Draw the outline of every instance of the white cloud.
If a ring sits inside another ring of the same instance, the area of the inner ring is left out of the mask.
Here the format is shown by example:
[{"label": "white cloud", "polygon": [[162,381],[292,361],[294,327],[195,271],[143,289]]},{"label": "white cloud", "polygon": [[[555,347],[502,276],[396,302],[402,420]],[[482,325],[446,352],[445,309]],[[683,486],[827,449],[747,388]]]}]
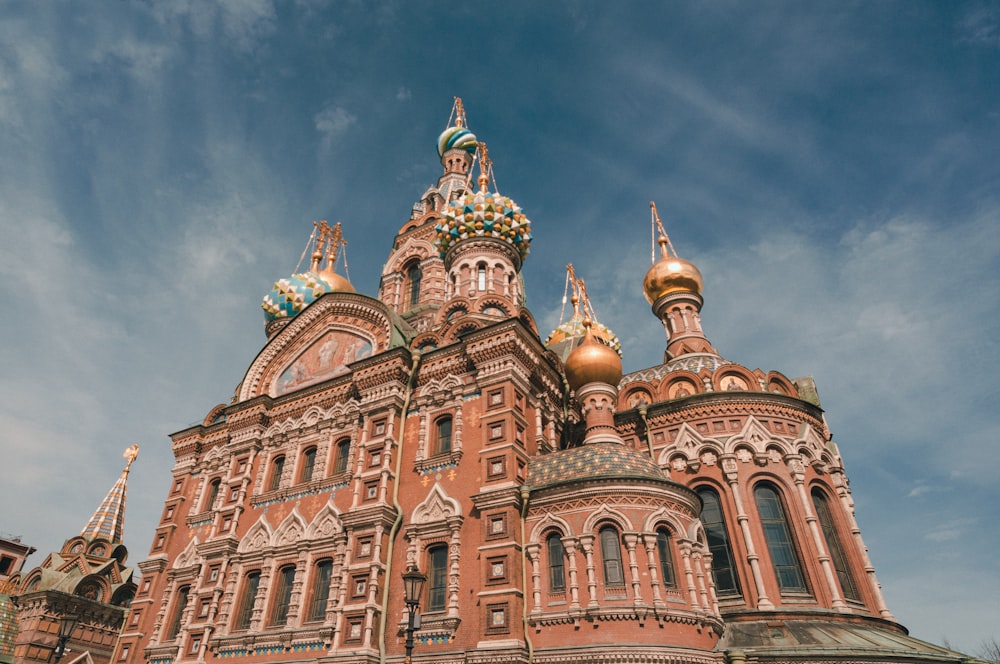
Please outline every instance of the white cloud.
[{"label": "white cloud", "polygon": [[218,0],[214,2],[203,2],[199,0],[177,0],[176,2],[154,3],[152,9],[155,18],[176,33],[185,23],[199,38],[211,38],[214,29],[218,29],[225,38],[228,45],[241,52],[251,52],[258,42],[276,29],[276,17],[273,3],[269,0]]},{"label": "white cloud", "polygon": [[342,107],[338,106],[331,106],[324,109],[315,116],[314,121],[317,130],[328,137],[332,137],[341,134],[356,123],[357,118]]},{"label": "white cloud", "polygon": [[119,60],[129,71],[135,79],[146,85],[156,84],[163,73],[163,69],[176,54],[175,49],[171,46],[140,41],[132,37],[124,37],[118,41],[107,44],[97,43],[97,51],[94,55],[94,60],[99,63],[105,63],[111,60]]}]

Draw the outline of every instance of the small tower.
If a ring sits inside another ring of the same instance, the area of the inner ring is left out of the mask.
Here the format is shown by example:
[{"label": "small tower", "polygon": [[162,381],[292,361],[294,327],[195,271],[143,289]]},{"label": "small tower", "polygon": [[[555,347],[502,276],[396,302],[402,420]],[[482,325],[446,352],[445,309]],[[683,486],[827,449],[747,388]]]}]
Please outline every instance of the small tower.
[{"label": "small tower", "polygon": [[586,428],[584,443],[609,442],[623,444],[623,440],[615,428],[614,415],[618,391],[618,384],[622,377],[622,358],[605,343],[596,339],[593,333],[591,320],[585,319],[583,324],[586,331],[584,339],[570,354],[565,363],[565,371],[568,384],[575,393],[584,415]]},{"label": "small tower", "polygon": [[650,202],[652,221],[659,236],[657,242],[660,248],[660,257],[646,273],[643,284],[644,295],[652,307],[652,311],[663,323],[667,337],[667,345],[664,362],[689,354],[718,354],[706,338],[701,326],[700,313],[703,304],[702,291],[702,276],[695,264],[678,256],[661,222],[654,202]]},{"label": "small tower", "polygon": [[496,191],[488,191],[494,169],[485,143],[479,142],[477,150],[479,170],[478,191],[466,193],[449,202],[443,218],[436,228],[437,234],[436,243],[447,273],[445,300],[464,298],[474,312],[495,318],[510,318],[523,305],[524,295],[519,275],[522,263],[529,251],[531,239],[530,221],[514,201]]},{"label": "small tower", "polygon": [[[120,476],[79,534],[66,540],[61,550],[50,554],[41,565],[25,575],[18,600],[20,607],[18,619],[20,629],[15,644],[15,659],[20,662],[48,662],[60,646],[67,662],[84,657],[95,664],[106,664],[112,660],[113,649],[136,590],[132,568],[125,567],[127,552],[123,538],[127,480],[131,465],[138,456],[138,445],[132,444],[125,452],[126,464]],[[60,644],[60,625],[67,616],[77,620],[71,634]]]},{"label": "small tower", "polygon": [[445,301],[446,270],[436,245],[438,229],[448,203],[468,193],[470,173],[478,143],[476,137],[470,130],[461,98],[455,97],[447,128],[439,136],[436,145],[443,171],[435,186],[429,187],[412,207],[409,219],[402,225],[393,242],[393,247],[383,269],[379,291],[379,298],[419,332],[428,332],[434,327],[439,310]]}]

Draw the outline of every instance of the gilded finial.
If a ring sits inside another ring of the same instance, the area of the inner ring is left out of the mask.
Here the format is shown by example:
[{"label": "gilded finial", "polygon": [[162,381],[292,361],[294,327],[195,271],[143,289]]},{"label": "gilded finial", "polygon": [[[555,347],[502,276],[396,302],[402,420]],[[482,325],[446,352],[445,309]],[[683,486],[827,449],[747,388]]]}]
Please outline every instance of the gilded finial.
[{"label": "gilded finial", "polygon": [[454,101],[455,127],[461,127],[466,126],[466,117],[463,103],[461,98],[455,95]]},{"label": "gilded finial", "polygon": [[123,472],[128,472],[132,464],[136,459],[138,457],[139,445],[134,443],[130,446],[124,451],[123,456],[127,461],[126,466]]},{"label": "gilded finial", "polygon": [[[654,201],[650,201],[650,205],[652,217],[653,232],[658,231],[659,236],[655,242],[660,246],[661,252],[661,257],[678,257],[678,256],[661,221]],[[651,262],[655,262],[655,255],[651,257]]]},{"label": "gilded finial", "polygon": [[310,269],[313,271],[318,271],[324,252],[324,248],[329,230],[329,226],[325,220],[314,221],[314,229],[313,236],[314,242],[313,251],[311,257],[311,264]]},{"label": "gilded finial", "polygon": [[481,141],[478,144],[480,174],[478,180],[480,186],[480,190],[484,193],[486,192],[489,182],[492,177],[492,161],[489,156],[488,148],[485,142]]}]

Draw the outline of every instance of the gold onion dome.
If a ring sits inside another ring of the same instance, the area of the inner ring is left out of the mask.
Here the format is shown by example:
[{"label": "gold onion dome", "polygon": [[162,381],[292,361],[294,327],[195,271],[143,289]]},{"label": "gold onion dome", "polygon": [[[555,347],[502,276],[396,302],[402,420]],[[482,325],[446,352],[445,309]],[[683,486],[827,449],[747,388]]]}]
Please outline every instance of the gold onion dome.
[{"label": "gold onion dome", "polygon": [[330,285],[333,291],[338,292],[355,292],[355,289],[348,279],[334,271],[332,267],[328,266],[318,272],[318,274],[323,280]]},{"label": "gold onion dome", "polygon": [[617,386],[622,376],[622,364],[621,359],[615,351],[604,343],[595,338],[591,330],[591,320],[584,320],[584,325],[587,329],[585,337],[581,344],[572,351],[564,363],[566,376],[570,387],[575,391],[589,383],[601,383]]},{"label": "gold onion dome", "polygon": [[644,277],[643,288],[647,301],[652,304],[665,295],[676,292],[692,292],[701,295],[703,284],[702,275],[698,269],[692,262],[669,254],[667,250],[667,241],[665,237],[660,237],[659,242],[661,249],[661,258],[651,266]]},{"label": "gold onion dome", "polygon": [[[574,348],[585,336],[586,331],[581,319],[573,318],[561,324],[550,333],[544,344],[548,348],[555,350],[566,341]],[[622,344],[616,334],[607,326],[595,321],[592,328],[592,334],[599,341],[613,349],[620,357],[622,353]]]}]

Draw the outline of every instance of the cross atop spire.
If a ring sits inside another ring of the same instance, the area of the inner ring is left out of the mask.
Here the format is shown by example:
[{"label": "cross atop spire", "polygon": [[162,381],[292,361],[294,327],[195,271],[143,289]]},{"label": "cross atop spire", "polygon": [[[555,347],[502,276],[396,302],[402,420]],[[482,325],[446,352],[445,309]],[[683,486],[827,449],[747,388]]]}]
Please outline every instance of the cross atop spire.
[{"label": "cross atop spire", "polygon": [[[670,256],[674,257],[678,256],[661,221],[654,201],[650,201],[650,205],[652,218],[653,232],[654,236],[657,230],[660,235],[656,241],[661,246],[661,256],[665,258]],[[651,258],[651,263],[656,263],[655,250],[653,250]]]},{"label": "cross atop spire", "polygon": [[113,543],[121,543],[123,539],[124,515],[125,511],[127,478],[132,464],[138,455],[139,444],[133,444],[125,450],[123,456],[127,461],[122,473],[81,532],[81,535],[90,539],[103,538]]}]

